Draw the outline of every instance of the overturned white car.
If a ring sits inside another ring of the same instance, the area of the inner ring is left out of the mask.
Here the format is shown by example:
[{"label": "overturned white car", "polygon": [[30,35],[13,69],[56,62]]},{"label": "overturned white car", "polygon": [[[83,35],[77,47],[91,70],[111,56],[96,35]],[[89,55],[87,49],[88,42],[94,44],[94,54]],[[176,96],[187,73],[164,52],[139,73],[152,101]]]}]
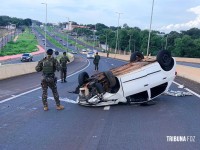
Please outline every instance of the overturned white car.
[{"label": "overturned white car", "polygon": [[112,105],[120,103],[147,103],[149,102],[163,93],[169,88],[176,75],[175,67],[176,63],[170,52],[165,50],[161,50],[158,54],[156,59],[145,58],[140,52],[136,52],[131,55],[130,62],[122,66],[112,69],[108,71],[99,73],[91,76],[91,77],[85,72],[80,73],[78,78],[79,84],[79,90],[78,103],[82,105],[91,106],[99,106]]}]

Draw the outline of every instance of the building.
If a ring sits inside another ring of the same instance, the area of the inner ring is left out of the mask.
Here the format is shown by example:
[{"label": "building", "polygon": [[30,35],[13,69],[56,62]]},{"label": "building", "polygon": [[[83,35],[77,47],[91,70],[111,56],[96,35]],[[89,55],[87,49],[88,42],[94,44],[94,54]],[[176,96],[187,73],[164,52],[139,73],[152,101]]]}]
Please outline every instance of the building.
[{"label": "building", "polygon": [[65,25],[67,26],[64,28],[64,30],[71,31],[75,28],[89,28],[87,26],[73,25],[72,26],[72,22],[68,22],[70,23]]}]

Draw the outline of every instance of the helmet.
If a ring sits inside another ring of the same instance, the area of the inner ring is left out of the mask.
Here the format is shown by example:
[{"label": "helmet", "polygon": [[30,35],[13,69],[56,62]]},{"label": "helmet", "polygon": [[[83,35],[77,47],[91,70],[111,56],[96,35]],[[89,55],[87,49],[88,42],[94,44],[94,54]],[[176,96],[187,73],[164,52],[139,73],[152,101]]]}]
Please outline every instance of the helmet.
[{"label": "helmet", "polygon": [[53,50],[52,49],[48,49],[46,53],[48,54],[46,55],[52,55],[53,54]]}]

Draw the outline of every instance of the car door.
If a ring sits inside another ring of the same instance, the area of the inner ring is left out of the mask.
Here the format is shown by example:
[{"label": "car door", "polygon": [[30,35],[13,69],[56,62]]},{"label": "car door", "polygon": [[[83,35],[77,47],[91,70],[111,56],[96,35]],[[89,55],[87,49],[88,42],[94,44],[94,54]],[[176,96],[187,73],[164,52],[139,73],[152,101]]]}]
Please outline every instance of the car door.
[{"label": "car door", "polygon": [[131,95],[136,94],[140,92],[147,91],[148,89],[148,82],[146,76],[147,74],[145,69],[141,68],[121,76],[121,80],[122,86],[124,93],[124,97],[130,96]]}]

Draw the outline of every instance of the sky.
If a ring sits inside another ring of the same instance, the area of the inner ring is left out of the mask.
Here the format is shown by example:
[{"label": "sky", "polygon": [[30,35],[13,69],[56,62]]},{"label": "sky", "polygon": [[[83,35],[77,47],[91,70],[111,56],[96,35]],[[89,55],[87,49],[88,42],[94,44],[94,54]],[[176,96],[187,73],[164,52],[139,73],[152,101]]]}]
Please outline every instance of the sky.
[{"label": "sky", "polygon": [[[45,23],[45,16],[46,12],[45,5],[40,3],[47,3],[47,22],[55,23],[62,22],[67,22],[68,20],[77,22],[79,24],[91,24],[102,23],[108,26],[118,26],[118,19],[119,21],[119,26],[123,26],[123,24],[127,24],[131,27],[138,27],[142,29],[149,29],[150,24],[150,20],[153,0],[1,0],[0,7],[0,15],[6,15],[12,17],[22,18],[23,19],[28,18],[40,21]],[[160,31],[167,33],[171,31],[176,31],[187,30],[194,27],[200,28],[200,0],[154,0],[153,14],[152,21],[152,29]],[[118,13],[122,13],[119,18]]]}]

